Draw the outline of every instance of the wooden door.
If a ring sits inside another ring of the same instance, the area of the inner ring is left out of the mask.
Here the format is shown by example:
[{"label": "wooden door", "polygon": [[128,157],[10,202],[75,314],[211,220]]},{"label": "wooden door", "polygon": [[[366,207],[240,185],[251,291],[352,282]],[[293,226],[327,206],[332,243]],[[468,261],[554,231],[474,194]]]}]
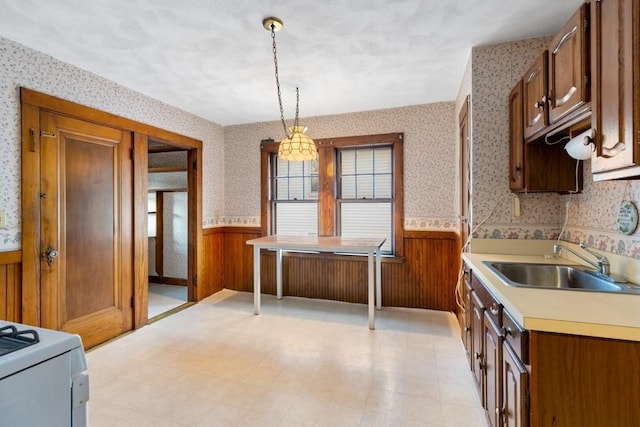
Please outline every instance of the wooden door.
[{"label": "wooden door", "polygon": [[555,36],[550,45],[549,60],[549,123],[554,123],[574,111],[589,100],[589,82],[588,77],[590,73],[589,48],[587,31],[589,12],[588,4],[584,4],[575,13],[559,33]]},{"label": "wooden door", "polygon": [[529,427],[529,404],[528,400],[529,392],[529,378],[527,370],[523,364],[515,354],[510,345],[505,342],[503,343],[502,380],[502,405],[501,412],[503,419],[503,425],[506,427]]},{"label": "wooden door", "polygon": [[524,119],[524,137],[526,139],[540,132],[548,123],[548,108],[547,85],[547,62],[548,52],[544,51],[542,55],[534,62],[526,73],[523,79]]},{"label": "wooden door", "polygon": [[41,261],[40,265],[41,315],[41,326],[80,334],[85,346],[90,347],[116,336],[132,328],[133,263],[132,218],[132,138],[129,132],[44,112],[40,115],[40,186],[41,192],[40,215],[40,235]]},{"label": "wooden door", "polygon": [[509,137],[510,149],[510,177],[509,186],[512,191],[522,190],[525,189],[524,161],[523,116],[523,84],[521,79],[510,93],[509,100],[509,107],[510,133]]}]

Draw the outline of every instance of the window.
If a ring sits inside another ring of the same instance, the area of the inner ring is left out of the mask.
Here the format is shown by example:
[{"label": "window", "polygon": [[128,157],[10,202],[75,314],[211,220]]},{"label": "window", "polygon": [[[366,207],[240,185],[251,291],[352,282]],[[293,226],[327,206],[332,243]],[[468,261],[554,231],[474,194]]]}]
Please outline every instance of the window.
[{"label": "window", "polygon": [[386,253],[391,253],[393,237],[393,166],[392,148],[386,146],[369,148],[346,148],[337,150],[338,165],[338,188],[336,200],[338,204],[338,234],[345,237],[383,237],[387,239],[381,250]]},{"label": "window", "polygon": [[318,229],[318,161],[292,162],[280,159],[273,153],[270,157],[269,174],[269,183],[272,218],[271,229],[273,234],[292,235],[318,235]]},{"label": "window", "polygon": [[262,173],[261,186],[263,234],[308,235],[358,237],[387,237],[382,252],[402,256],[403,227],[402,148],[403,133],[337,138],[317,140],[318,159],[308,162],[288,162],[277,157],[278,143],[268,140],[262,141]]}]

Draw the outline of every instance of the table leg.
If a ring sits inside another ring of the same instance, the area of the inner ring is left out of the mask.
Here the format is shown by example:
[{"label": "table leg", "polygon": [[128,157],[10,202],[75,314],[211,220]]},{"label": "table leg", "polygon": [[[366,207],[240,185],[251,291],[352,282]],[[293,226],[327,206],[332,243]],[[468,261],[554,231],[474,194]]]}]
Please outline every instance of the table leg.
[{"label": "table leg", "polygon": [[281,300],[283,296],[282,287],[282,249],[276,249],[276,276],[277,296],[277,300]]},{"label": "table leg", "polygon": [[260,248],[254,245],[254,314],[260,314],[260,300],[261,296],[260,294],[261,290],[260,275]]},{"label": "table leg", "polygon": [[382,306],[381,301],[381,248],[377,248],[376,253],[376,282],[375,280],[376,286],[376,299],[377,309],[380,310]]},{"label": "table leg", "polygon": [[370,331],[375,329],[375,321],[374,298],[374,252],[370,251],[368,254],[368,307],[369,327]]}]

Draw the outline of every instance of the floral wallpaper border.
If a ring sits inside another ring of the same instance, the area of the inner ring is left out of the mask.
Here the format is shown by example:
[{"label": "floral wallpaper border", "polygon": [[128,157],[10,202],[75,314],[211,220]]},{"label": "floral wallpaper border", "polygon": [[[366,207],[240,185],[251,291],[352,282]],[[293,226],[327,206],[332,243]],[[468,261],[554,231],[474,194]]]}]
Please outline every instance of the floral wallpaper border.
[{"label": "floral wallpaper border", "polygon": [[560,232],[560,227],[542,226],[525,226],[521,225],[517,226],[503,225],[492,225],[488,226],[482,226],[473,232],[473,238],[494,239],[521,239],[544,240],[548,240],[557,239]]},{"label": "floral wallpaper border", "polygon": [[[635,236],[627,236],[619,233],[606,231],[580,228],[568,227],[563,234],[561,240],[577,244],[582,243],[599,250],[633,258],[640,259],[640,240]],[[473,233],[473,237],[477,238],[494,239],[521,239],[552,240],[557,239],[561,231],[559,227],[551,227],[533,226],[529,227],[519,226],[518,227],[493,225],[493,226],[481,227]]]},{"label": "floral wallpaper border", "polygon": [[[405,218],[404,225],[404,230],[430,230],[453,231],[457,231],[459,226],[459,222],[457,218]],[[260,226],[260,217],[254,216],[226,216],[224,217],[208,217],[203,220],[203,227],[207,228],[221,226],[245,226],[249,227]]]},{"label": "floral wallpaper border", "polygon": [[[640,240],[635,236],[626,236],[619,233],[568,227],[564,233],[561,240],[577,244],[582,243],[600,250],[640,260]],[[496,225],[478,228],[474,233],[473,238],[552,240],[557,239],[560,232],[560,227],[526,226],[505,226]],[[405,230],[431,230],[458,231],[458,220],[449,218],[406,218],[405,223]],[[260,218],[252,216],[236,216],[234,217],[208,217],[203,220],[203,228],[226,226],[260,227]],[[0,252],[16,251],[21,249],[21,230],[13,228],[14,229],[0,229]]]},{"label": "floral wallpaper border", "polygon": [[459,220],[456,218],[405,218],[404,223],[404,230],[427,230],[450,231],[458,231],[459,227]]},{"label": "floral wallpaper border", "polygon": [[224,216],[222,217],[207,217],[203,219],[203,227],[206,228],[229,226],[260,227],[260,216]]}]

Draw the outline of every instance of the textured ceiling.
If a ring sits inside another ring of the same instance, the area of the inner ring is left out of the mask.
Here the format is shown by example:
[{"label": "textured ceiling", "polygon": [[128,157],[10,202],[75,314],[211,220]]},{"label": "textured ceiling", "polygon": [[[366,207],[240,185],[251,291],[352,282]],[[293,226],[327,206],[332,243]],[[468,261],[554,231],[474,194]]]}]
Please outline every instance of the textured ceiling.
[{"label": "textured ceiling", "polygon": [[142,93],[223,125],[275,120],[279,118],[274,76],[270,34],[262,26],[263,17],[276,16],[284,21],[284,29],[276,34],[285,115],[288,119],[294,115],[296,84],[301,88],[300,115],[305,117],[421,104],[455,99],[471,47],[552,34],[564,24],[583,0],[208,0],[2,0],[0,4],[0,35],[107,78]]}]

